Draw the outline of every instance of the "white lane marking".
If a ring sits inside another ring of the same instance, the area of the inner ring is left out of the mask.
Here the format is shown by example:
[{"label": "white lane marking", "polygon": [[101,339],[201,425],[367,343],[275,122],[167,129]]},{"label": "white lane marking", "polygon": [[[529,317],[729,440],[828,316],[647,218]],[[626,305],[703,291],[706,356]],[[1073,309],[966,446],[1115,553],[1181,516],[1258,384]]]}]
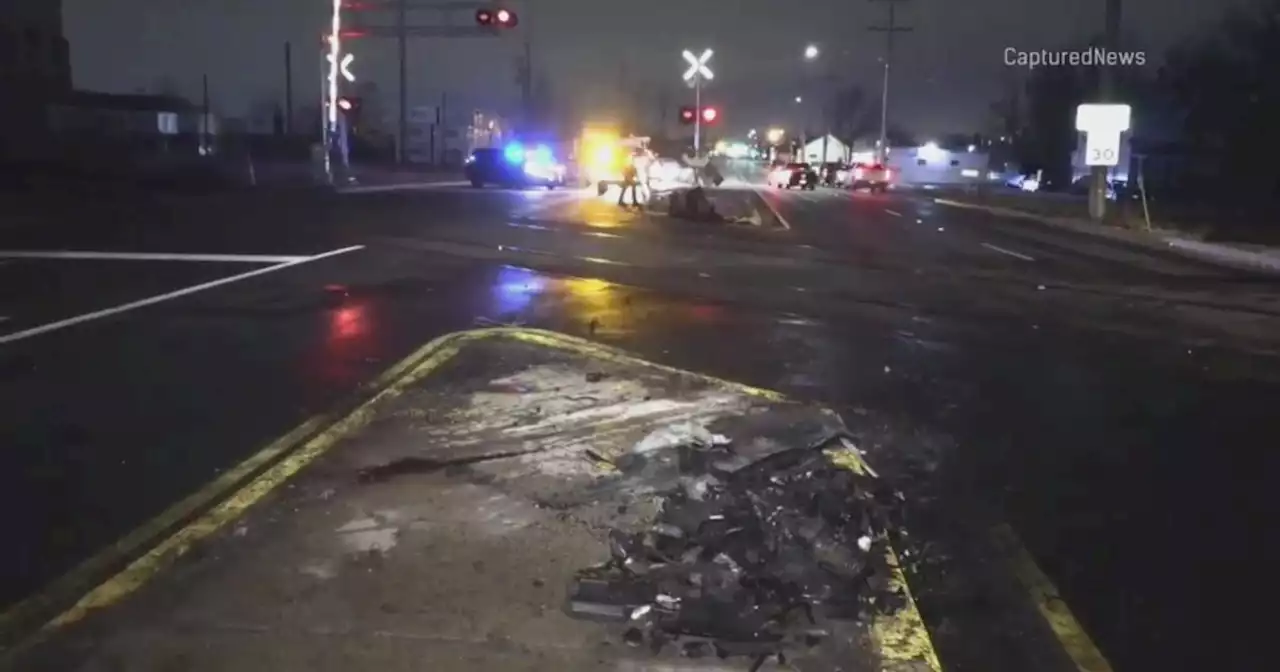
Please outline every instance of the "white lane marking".
[{"label": "white lane marking", "polygon": [[364,249],[363,244],[330,251],[298,260],[270,266],[189,287],[164,294],[154,296],[35,327],[6,335],[0,336],[0,345],[21,340],[68,327],[197,293],[203,291],[298,265]]},{"label": "white lane marking", "polygon": [[279,256],[267,255],[209,254],[115,252],[57,250],[8,251],[0,250],[0,258],[7,259],[99,260],[216,262],[278,264],[294,262],[309,259],[306,255]]},{"label": "white lane marking", "polygon": [[342,187],[338,188],[338,193],[347,194],[380,193],[386,192],[426,190],[470,186],[468,181],[459,180],[455,181],[420,183],[414,183],[383,185],[359,185]]},{"label": "white lane marking", "polygon": [[903,217],[903,214],[894,210],[888,209],[886,209],[885,212],[890,215],[897,217]]},{"label": "white lane marking", "polygon": [[791,230],[792,226],[770,202],[768,199],[760,189],[757,188],[752,190],[754,190],[759,199],[763,202],[765,206],[771,213],[784,229]]},{"label": "white lane marking", "polygon": [[565,191],[561,192],[547,192],[536,201],[519,211],[515,216],[526,218],[541,214],[549,210],[580,200],[585,200],[583,192],[575,191]]},{"label": "white lane marking", "polygon": [[1029,262],[1034,262],[1035,258],[987,243],[981,243],[982,246],[993,251],[1020,259]]}]

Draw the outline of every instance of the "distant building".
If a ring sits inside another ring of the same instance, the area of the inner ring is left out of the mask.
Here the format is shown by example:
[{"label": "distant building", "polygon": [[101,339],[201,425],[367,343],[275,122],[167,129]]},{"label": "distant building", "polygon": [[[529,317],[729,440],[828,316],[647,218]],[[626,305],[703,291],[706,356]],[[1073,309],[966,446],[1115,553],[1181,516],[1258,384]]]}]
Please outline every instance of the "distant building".
[{"label": "distant building", "polygon": [[0,159],[29,157],[34,152],[39,152],[48,132],[45,110],[47,101],[65,96],[72,88],[69,47],[62,30],[62,0],[4,0],[0,5],[0,88],[4,92],[4,105],[0,105]]},{"label": "distant building", "polygon": [[[896,181],[902,184],[929,185],[965,185],[986,182],[999,178],[991,170],[989,154],[975,146],[952,151],[933,142],[918,146],[892,146],[889,150],[887,164],[894,174]],[[871,160],[873,152],[855,152],[855,161]]]},{"label": "distant building", "polygon": [[[811,163],[836,163],[849,161],[851,152],[850,148],[833,136],[828,135],[824,138],[820,137],[809,141],[804,150],[804,161]],[[827,156],[823,158],[824,148]]]}]

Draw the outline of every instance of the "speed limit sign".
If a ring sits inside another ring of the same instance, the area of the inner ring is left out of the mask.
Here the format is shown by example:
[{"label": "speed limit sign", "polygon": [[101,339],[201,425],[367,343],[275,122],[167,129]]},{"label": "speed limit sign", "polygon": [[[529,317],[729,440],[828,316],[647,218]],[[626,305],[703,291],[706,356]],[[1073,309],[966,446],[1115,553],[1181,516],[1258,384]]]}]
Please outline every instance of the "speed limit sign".
[{"label": "speed limit sign", "polygon": [[1117,132],[1113,133],[1103,132],[1092,132],[1087,134],[1085,151],[1086,155],[1086,166],[1116,166],[1119,162],[1121,133]]},{"label": "speed limit sign", "polygon": [[1117,166],[1120,160],[1121,134],[1130,129],[1131,109],[1129,105],[1115,104],[1082,104],[1077,107],[1076,130],[1086,133],[1085,161],[1088,166]]}]

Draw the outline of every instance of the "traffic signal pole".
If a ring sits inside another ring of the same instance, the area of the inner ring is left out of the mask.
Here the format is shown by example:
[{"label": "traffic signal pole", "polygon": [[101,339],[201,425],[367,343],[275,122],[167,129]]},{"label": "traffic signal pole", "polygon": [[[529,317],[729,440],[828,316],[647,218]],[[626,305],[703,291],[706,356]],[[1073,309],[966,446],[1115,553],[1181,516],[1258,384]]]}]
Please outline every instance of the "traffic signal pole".
[{"label": "traffic signal pole", "polygon": [[[408,115],[408,62],[407,45],[410,37],[497,37],[506,29],[517,27],[518,19],[516,12],[504,8],[502,2],[451,1],[447,2],[427,2],[423,0],[367,0],[351,7],[349,26],[344,24],[343,0],[333,0],[333,17],[329,34],[331,64],[329,77],[326,121],[327,149],[334,138],[336,125],[336,62],[341,56],[340,37],[346,32],[363,37],[393,37],[397,40],[399,93],[397,121],[397,163],[403,164],[407,161]],[[434,12],[441,18],[434,24],[411,23],[408,15],[412,12]],[[365,25],[362,21],[376,15],[384,16],[387,10],[395,11],[392,25]],[[450,17],[460,12],[470,13],[469,20],[461,23]]]}]

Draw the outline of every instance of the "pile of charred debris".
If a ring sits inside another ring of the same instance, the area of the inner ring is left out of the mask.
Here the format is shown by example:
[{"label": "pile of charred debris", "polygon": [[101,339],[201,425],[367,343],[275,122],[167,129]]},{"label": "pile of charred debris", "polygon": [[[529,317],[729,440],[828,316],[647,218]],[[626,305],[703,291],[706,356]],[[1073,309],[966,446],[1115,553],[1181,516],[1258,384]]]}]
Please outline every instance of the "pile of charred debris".
[{"label": "pile of charred debris", "polygon": [[690,656],[746,656],[755,670],[772,658],[784,664],[789,656],[816,652],[832,636],[833,624],[843,621],[869,622],[876,614],[899,610],[906,601],[890,579],[885,528],[896,497],[882,490],[874,474],[860,473],[839,464],[831,451],[853,449],[846,436],[836,436],[807,447],[784,450],[753,459],[737,453],[724,437],[659,450],[635,452],[613,462],[623,478],[663,482],[660,512],[648,530],[610,530],[610,560],[579,572],[570,590],[568,610],[575,617],[618,621],[626,644]]}]

